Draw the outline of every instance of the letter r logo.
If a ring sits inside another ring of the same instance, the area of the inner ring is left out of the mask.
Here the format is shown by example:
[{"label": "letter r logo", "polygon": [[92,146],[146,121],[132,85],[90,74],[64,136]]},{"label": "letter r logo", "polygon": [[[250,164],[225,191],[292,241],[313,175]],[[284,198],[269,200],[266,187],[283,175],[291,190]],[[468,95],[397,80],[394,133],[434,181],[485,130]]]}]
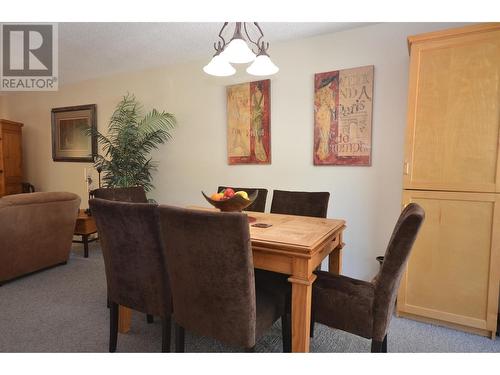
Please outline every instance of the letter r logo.
[{"label": "letter r logo", "polygon": [[2,69],[3,76],[53,76],[53,25],[22,25],[3,25],[2,41],[3,43]]}]

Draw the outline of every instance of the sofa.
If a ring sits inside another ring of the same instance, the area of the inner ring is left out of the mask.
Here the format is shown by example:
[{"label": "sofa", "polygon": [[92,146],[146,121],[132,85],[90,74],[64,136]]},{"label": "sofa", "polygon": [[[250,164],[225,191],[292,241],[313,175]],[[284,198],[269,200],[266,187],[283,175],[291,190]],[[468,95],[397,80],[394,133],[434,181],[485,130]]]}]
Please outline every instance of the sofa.
[{"label": "sofa", "polygon": [[0,198],[0,285],[11,279],[49,267],[67,262],[72,244],[73,233],[81,199],[78,195],[67,192],[40,192],[36,193],[11,195]]}]

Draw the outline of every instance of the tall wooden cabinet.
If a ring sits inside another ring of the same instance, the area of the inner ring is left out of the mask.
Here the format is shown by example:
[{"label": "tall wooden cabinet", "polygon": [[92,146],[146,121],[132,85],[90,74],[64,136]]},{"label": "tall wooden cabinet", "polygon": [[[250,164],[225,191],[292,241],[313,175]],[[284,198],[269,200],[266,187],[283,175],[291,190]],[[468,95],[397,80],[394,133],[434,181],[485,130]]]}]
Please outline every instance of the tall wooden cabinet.
[{"label": "tall wooden cabinet", "polygon": [[426,219],[415,245],[399,290],[397,311],[401,315],[445,325],[493,337],[496,332],[500,274],[500,24],[484,24],[408,37],[410,56],[409,97],[403,184],[403,203],[416,202],[426,210]]},{"label": "tall wooden cabinet", "polygon": [[11,121],[0,119],[0,197],[5,195],[21,193],[22,191],[22,181],[23,177],[22,170],[22,128],[23,124]]}]

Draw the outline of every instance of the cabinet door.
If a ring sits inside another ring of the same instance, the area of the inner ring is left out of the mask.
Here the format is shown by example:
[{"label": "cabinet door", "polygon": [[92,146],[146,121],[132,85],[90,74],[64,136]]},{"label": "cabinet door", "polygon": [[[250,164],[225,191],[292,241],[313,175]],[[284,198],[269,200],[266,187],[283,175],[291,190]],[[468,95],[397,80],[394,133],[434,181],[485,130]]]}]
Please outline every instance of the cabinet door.
[{"label": "cabinet door", "polygon": [[500,117],[500,29],[435,40],[415,42],[411,47],[407,130],[404,173],[404,188],[438,190],[496,192],[500,191],[499,135]]},{"label": "cabinet door", "polygon": [[20,126],[7,124],[3,124],[1,133],[3,153],[3,174],[5,195],[22,193],[22,135]]},{"label": "cabinet door", "polygon": [[500,198],[497,194],[415,191],[406,190],[403,197],[405,204],[416,202],[424,208],[426,217],[411,254],[405,274],[402,279],[398,297],[398,311],[473,328],[491,333],[496,331],[499,288],[500,260],[499,238],[500,226]]}]

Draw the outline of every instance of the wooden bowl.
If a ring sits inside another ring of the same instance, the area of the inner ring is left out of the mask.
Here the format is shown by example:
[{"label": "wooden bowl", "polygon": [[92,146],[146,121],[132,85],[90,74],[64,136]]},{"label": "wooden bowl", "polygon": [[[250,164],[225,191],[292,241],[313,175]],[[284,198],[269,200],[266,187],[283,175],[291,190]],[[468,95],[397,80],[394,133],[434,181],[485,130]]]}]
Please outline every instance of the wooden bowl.
[{"label": "wooden bowl", "polygon": [[202,194],[204,197],[210,204],[224,212],[240,212],[254,202],[258,195],[258,191],[256,191],[250,195],[248,200],[237,194],[230,198],[225,200],[216,201],[208,197],[202,190]]}]

